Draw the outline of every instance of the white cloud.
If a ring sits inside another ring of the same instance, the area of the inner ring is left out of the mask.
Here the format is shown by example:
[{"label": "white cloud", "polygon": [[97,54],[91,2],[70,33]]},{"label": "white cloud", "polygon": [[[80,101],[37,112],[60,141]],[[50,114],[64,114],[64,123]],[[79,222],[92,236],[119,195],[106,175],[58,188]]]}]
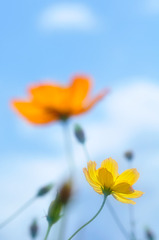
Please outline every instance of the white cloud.
[{"label": "white cloud", "polygon": [[45,9],[41,14],[39,22],[40,22],[40,26],[42,29],[50,31],[58,29],[65,30],[82,30],[86,31],[95,29],[98,24],[96,18],[90,9],[86,6],[82,4],[72,3],[63,4],[61,3],[59,4],[53,5]]},{"label": "white cloud", "polygon": [[[127,145],[135,144],[133,142],[135,138],[141,138],[145,135],[152,135],[152,142],[153,140],[153,135],[151,134],[159,133],[159,116],[158,112],[159,106],[159,86],[150,82],[146,79],[139,79],[135,79],[130,81],[134,83],[123,86],[122,87],[112,91],[105,101],[105,105],[103,105],[103,112],[105,112],[105,117],[99,124],[95,122],[87,126],[89,137],[89,141],[90,147],[94,153],[104,148],[108,152],[120,151],[120,149],[124,149]],[[100,141],[96,141],[96,136],[100,137]],[[93,145],[95,141],[95,146]]]},{"label": "white cloud", "polygon": [[145,8],[146,13],[151,14],[158,14],[159,12],[159,1],[157,0],[146,0],[145,2],[144,0]]},{"label": "white cloud", "polygon": [[159,130],[159,115],[157,109],[159,109],[159,86],[156,86],[158,85],[152,83],[146,79],[134,79],[134,83],[130,85],[123,87],[116,92],[112,93],[112,97],[109,101],[109,105],[108,109],[112,118],[116,121],[120,122],[120,124],[126,126],[130,128],[135,127],[142,129],[143,128],[149,128],[154,129],[158,128]]}]

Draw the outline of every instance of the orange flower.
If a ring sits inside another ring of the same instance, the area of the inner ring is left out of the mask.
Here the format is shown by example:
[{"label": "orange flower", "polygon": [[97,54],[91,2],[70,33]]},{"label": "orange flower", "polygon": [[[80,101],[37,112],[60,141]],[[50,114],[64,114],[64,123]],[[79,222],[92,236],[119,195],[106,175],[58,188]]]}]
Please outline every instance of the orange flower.
[{"label": "orange flower", "polygon": [[51,83],[46,84],[42,84],[29,88],[29,96],[28,100],[13,100],[12,105],[22,116],[32,123],[37,124],[44,124],[59,120],[65,120],[72,116],[81,114],[89,110],[100,100],[104,97],[108,90],[104,90],[95,97],[90,99],[89,93],[91,89],[91,80],[84,76],[75,76],[68,87],[61,86]]}]

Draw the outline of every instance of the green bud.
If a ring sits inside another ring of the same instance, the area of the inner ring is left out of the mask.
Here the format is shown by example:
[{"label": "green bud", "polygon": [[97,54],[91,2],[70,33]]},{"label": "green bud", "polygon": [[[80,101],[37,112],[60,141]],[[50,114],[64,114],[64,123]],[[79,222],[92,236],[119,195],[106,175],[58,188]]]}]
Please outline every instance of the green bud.
[{"label": "green bud", "polygon": [[126,151],[124,155],[125,157],[128,161],[132,161],[134,156],[133,157],[133,152],[131,151],[127,151],[127,153]]},{"label": "green bud", "polygon": [[74,133],[78,141],[82,144],[84,144],[86,139],[85,140],[85,135],[83,130],[80,125],[76,124],[74,129]]},{"label": "green bud", "polygon": [[63,204],[62,203],[60,200],[59,196],[57,193],[56,199],[53,201],[51,203],[48,210],[47,220],[49,224],[49,226],[51,226],[57,222],[61,217],[61,212]]},{"label": "green bud", "polygon": [[49,192],[50,192],[53,187],[53,184],[50,184],[45,186],[41,188],[40,188],[37,194],[37,197],[41,197],[48,193]]},{"label": "green bud", "polygon": [[155,240],[155,238],[153,232],[148,228],[146,228],[145,231],[146,239],[149,240]]},{"label": "green bud", "polygon": [[59,192],[59,197],[63,205],[66,205],[69,201],[72,194],[72,185],[71,181],[67,181],[69,182],[64,183],[61,188]]},{"label": "green bud", "polygon": [[30,228],[30,234],[32,238],[33,239],[37,237],[38,231],[39,230],[38,225],[36,220],[34,220],[31,225]]}]

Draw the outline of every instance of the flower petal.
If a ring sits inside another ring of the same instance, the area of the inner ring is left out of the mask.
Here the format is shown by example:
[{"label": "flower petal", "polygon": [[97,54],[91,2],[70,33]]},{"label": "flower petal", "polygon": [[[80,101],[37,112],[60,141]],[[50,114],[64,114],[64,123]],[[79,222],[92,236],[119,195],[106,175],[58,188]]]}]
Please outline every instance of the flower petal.
[{"label": "flower petal", "polygon": [[32,102],[23,101],[15,100],[13,102],[12,100],[12,105],[17,112],[19,113],[29,121],[36,124],[45,124],[54,121],[58,120],[59,118],[56,114],[52,113],[46,113],[44,109],[37,106]]},{"label": "flower petal", "polygon": [[88,111],[99,101],[108,93],[108,90],[107,89],[105,90],[100,93],[95,97],[91,100],[88,101],[88,99],[83,105],[83,106],[75,111],[74,110],[74,115],[77,115]]},{"label": "flower petal", "polygon": [[139,198],[140,197],[145,193],[141,191],[134,190],[134,192],[129,194],[119,194],[123,197],[132,199],[130,198]]},{"label": "flower petal", "polygon": [[102,187],[107,189],[111,188],[111,187],[113,184],[114,183],[112,174],[104,168],[100,168],[99,170],[98,168],[98,179],[102,186]]},{"label": "flower petal", "polygon": [[114,192],[117,193],[115,192],[120,193],[129,194],[134,192],[133,188],[127,183],[123,182],[124,183],[120,183],[116,185],[111,188],[113,192]]},{"label": "flower petal", "polygon": [[70,92],[69,88],[63,87],[64,86],[59,86],[55,84],[39,84],[41,85],[34,86],[29,89],[29,91],[34,99],[32,100],[44,107],[52,109],[63,114],[68,112],[69,111],[70,99]]},{"label": "flower petal", "polygon": [[93,181],[99,183],[97,177],[97,175],[96,164],[97,166],[96,162],[90,160],[87,164],[87,167],[89,174]]},{"label": "flower petal", "polygon": [[125,198],[118,194],[114,193],[112,193],[113,197],[117,200],[123,203],[130,204],[135,204],[137,203],[129,199]]},{"label": "flower petal", "polygon": [[102,194],[103,194],[101,187],[99,184],[94,182],[90,176],[88,171],[85,167],[83,170],[83,171],[86,178],[86,179],[90,185],[97,193]]},{"label": "flower petal", "polygon": [[119,174],[118,173],[118,164],[115,160],[110,157],[110,158],[105,159],[101,164],[102,169],[103,168],[106,168],[110,173],[111,171],[112,176],[113,174],[114,182],[116,178]]},{"label": "flower petal", "polygon": [[72,83],[70,87],[71,94],[70,99],[71,97],[71,108],[74,109],[81,107],[79,108],[81,108],[83,100],[86,98],[90,90],[91,86],[91,82],[90,78],[89,78],[85,76],[79,76],[81,75],[74,77]]},{"label": "flower petal", "polygon": [[126,182],[130,185],[132,185],[138,180],[139,176],[139,172],[134,168],[130,169],[129,169],[125,171],[117,177],[116,182],[115,180],[115,185],[119,184],[120,183]]}]

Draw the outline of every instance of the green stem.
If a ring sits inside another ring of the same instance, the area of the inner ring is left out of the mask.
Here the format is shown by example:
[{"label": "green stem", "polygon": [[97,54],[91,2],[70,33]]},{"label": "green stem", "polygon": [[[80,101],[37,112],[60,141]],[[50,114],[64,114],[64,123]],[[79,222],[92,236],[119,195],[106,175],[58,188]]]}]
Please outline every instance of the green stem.
[{"label": "green stem", "polygon": [[134,222],[135,224],[134,219],[134,206],[130,205],[128,206],[129,208],[129,215],[130,223],[131,233],[130,240],[136,240],[135,231],[135,226]]},{"label": "green stem", "polygon": [[99,214],[103,208],[105,204],[107,196],[108,195],[104,195],[104,199],[102,204],[100,208],[93,218],[92,218],[86,223],[77,230],[68,240],[70,240],[81,230],[94,220]]},{"label": "green stem", "polygon": [[114,219],[120,230],[126,239],[127,240],[129,239],[129,235],[122,224],[115,211],[109,201],[107,201],[107,204],[108,208],[112,215]]},{"label": "green stem", "polygon": [[[132,240],[136,240],[137,238],[136,239],[135,229],[135,225],[134,210],[134,206],[130,205],[128,206],[129,208],[129,215],[130,229],[130,235],[129,239]],[[132,161],[129,161],[128,164],[128,168],[132,168],[133,166],[132,165]]]},{"label": "green stem", "polygon": [[[127,232],[121,222],[113,208],[109,202],[107,201],[108,203],[107,204],[110,211],[113,217],[121,232],[122,232],[126,239],[127,240],[129,239],[129,236]],[[90,160],[89,153],[87,149],[86,144],[83,144],[83,148],[87,159],[88,161]]]},{"label": "green stem", "polygon": [[43,239],[46,240],[47,240],[51,227],[49,224],[48,227],[45,238]]},{"label": "green stem", "polygon": [[66,216],[65,212],[66,214],[66,210],[64,207],[63,218],[61,220],[59,233],[58,240],[62,240],[64,238],[64,234],[66,229]]},{"label": "green stem", "polygon": [[28,201],[20,208],[9,217],[3,222],[0,224],[0,229],[1,229],[11,222],[12,221],[18,216],[27,208],[33,203],[36,198],[36,196],[32,198]]},{"label": "green stem", "polygon": [[71,177],[72,176],[74,172],[75,166],[72,153],[71,142],[71,138],[69,130],[68,123],[66,120],[64,123],[63,121],[63,127],[64,137],[66,152],[67,160],[69,167]]},{"label": "green stem", "polygon": [[83,150],[84,150],[87,161],[91,160],[89,154],[88,150],[87,149],[85,142],[83,145]]}]

